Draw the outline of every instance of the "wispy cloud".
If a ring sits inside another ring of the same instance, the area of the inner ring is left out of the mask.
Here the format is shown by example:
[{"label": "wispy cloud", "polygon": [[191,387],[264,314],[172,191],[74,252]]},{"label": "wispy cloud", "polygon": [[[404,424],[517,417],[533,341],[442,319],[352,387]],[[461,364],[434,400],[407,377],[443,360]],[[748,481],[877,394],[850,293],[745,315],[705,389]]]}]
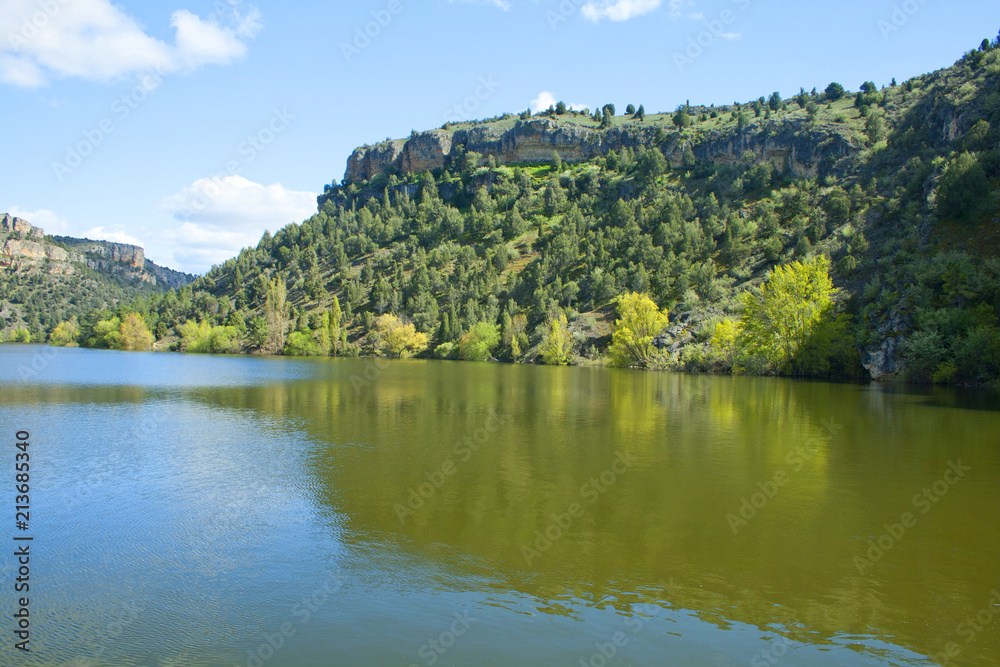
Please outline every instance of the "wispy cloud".
[{"label": "wispy cloud", "polygon": [[5,212],[15,217],[21,218],[36,227],[41,227],[47,234],[64,234],[68,227],[68,222],[66,218],[53,211],[46,209],[41,209],[33,211],[24,210],[17,206],[13,206],[1,211]]},{"label": "wispy cloud", "polygon": [[125,227],[120,225],[113,225],[111,226],[100,226],[94,227],[84,232],[82,237],[94,240],[102,240],[136,246],[144,247],[144,243],[127,232]]},{"label": "wispy cloud", "polygon": [[[584,17],[596,23],[605,19],[615,22],[625,21],[654,11],[660,7],[662,0],[591,0],[582,6],[580,10]],[[671,0],[671,6],[676,0]]]},{"label": "wispy cloud", "polygon": [[463,3],[482,4],[495,6],[505,11],[509,10],[511,6],[509,0],[448,0],[449,3],[453,3],[458,2]]},{"label": "wispy cloud", "polygon": [[135,19],[109,0],[54,0],[41,12],[40,5],[32,0],[3,0],[3,8],[0,12],[0,34],[8,36],[0,44],[0,81],[15,86],[34,88],[44,85],[54,78],[78,78],[103,82],[127,75],[152,69],[162,73],[190,70],[206,65],[226,65],[243,57],[247,50],[247,43],[261,28],[259,12],[253,7],[241,12],[239,4],[228,7],[225,16],[213,15],[206,20],[186,10],[177,10],[172,14],[170,24],[175,34],[174,45],[149,36]]},{"label": "wispy cloud", "polygon": [[694,10],[695,4],[695,0],[669,0],[669,16],[675,20],[683,18],[697,20],[704,18],[704,13]]}]

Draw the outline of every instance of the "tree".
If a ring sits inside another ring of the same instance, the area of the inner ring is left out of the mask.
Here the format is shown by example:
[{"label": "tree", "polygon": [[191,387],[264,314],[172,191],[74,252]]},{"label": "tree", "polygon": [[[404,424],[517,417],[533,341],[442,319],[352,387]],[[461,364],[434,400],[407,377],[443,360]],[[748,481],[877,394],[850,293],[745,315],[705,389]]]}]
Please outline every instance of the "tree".
[{"label": "tree", "polygon": [[639,119],[640,121],[644,120],[645,114],[644,105],[640,105],[638,109],[635,113],[635,117]]},{"label": "tree", "polygon": [[673,124],[679,128],[683,129],[691,125],[691,119],[690,117],[683,108],[679,108],[675,113],[673,117]]},{"label": "tree", "polygon": [[885,120],[884,115],[880,109],[874,109],[870,111],[866,120],[866,133],[871,143],[873,144],[877,143],[885,138]]},{"label": "tree", "polygon": [[336,353],[339,348],[339,343],[341,335],[341,329],[343,318],[343,314],[339,302],[339,298],[335,295],[329,315],[329,329],[331,340],[331,352]]},{"label": "tree", "polygon": [[782,108],[782,96],[777,92],[775,92],[770,95],[768,102],[768,105],[772,111],[777,111]]},{"label": "tree", "polygon": [[550,319],[539,350],[540,355],[544,363],[548,365],[565,365],[569,363],[573,347],[573,339],[568,329],[567,319],[565,313],[559,313],[559,315]]},{"label": "tree", "polygon": [[427,335],[417,331],[412,323],[406,322],[394,315],[386,314],[376,319],[374,328],[376,352],[381,356],[393,358],[409,358],[421,353],[427,349],[429,341]]},{"label": "tree", "polygon": [[987,148],[989,144],[989,136],[991,127],[989,122],[984,120],[980,120],[965,134],[964,143],[966,150],[972,151],[981,150]]},{"label": "tree", "polygon": [[500,333],[497,326],[488,322],[480,321],[473,325],[468,332],[459,340],[459,355],[462,360],[486,361],[499,344],[500,340]]},{"label": "tree", "polygon": [[825,92],[826,96],[829,101],[837,101],[844,97],[846,92],[843,86],[839,83],[833,82],[826,88]]},{"label": "tree", "polygon": [[71,320],[62,322],[51,332],[49,339],[51,345],[57,347],[77,347],[76,340],[79,334],[79,327],[75,316]]},{"label": "tree", "polygon": [[618,317],[615,326],[611,347],[609,351],[614,364],[623,367],[637,366],[646,367],[655,355],[653,340],[668,326],[669,320],[667,310],[661,311],[647,294],[627,293],[616,298]]},{"label": "tree", "polygon": [[150,350],[155,339],[141,316],[135,313],[129,313],[121,322],[119,331],[120,335],[119,343],[120,349],[128,351],[145,351]]},{"label": "tree", "polygon": [[815,102],[810,100],[806,104],[805,108],[810,122],[814,122],[816,118],[819,111],[819,105]]},{"label": "tree", "polygon": [[528,346],[528,338],[526,333],[527,323],[526,315],[519,313],[512,316],[505,311],[503,319],[502,336],[502,346],[509,351],[511,359],[516,361],[521,355],[523,350]]},{"label": "tree", "polygon": [[748,119],[745,113],[741,110],[738,114],[737,119],[738,132],[743,132],[747,128],[748,124]]},{"label": "tree", "polygon": [[711,348],[722,357],[726,369],[731,370],[735,368],[738,351],[737,341],[740,330],[740,322],[730,319],[725,319],[716,323],[713,335],[710,344]]},{"label": "tree", "polygon": [[626,108],[626,114],[630,115],[634,115],[636,112],[634,105],[630,104],[628,104]]},{"label": "tree", "polygon": [[284,281],[274,278],[269,282],[266,293],[264,312],[264,317],[266,321],[268,334],[265,342],[261,349],[265,354],[277,354],[285,348],[285,328],[289,315],[289,305],[287,301],[287,291]]},{"label": "tree", "polygon": [[829,276],[829,260],[824,256],[805,262],[797,262],[774,269],[765,285],[757,289],[744,291],[739,297],[745,311],[737,335],[737,347],[746,358],[740,369],[758,373],[780,371],[785,369],[816,329],[832,307],[832,299],[836,291]]},{"label": "tree", "polygon": [[564,115],[567,111],[567,106],[564,101],[559,101],[555,108],[555,113],[559,115]]},{"label": "tree", "polygon": [[960,220],[971,220],[982,207],[990,188],[985,172],[975,155],[966,152],[961,154],[950,162],[941,179],[938,197],[938,207],[941,215]]}]

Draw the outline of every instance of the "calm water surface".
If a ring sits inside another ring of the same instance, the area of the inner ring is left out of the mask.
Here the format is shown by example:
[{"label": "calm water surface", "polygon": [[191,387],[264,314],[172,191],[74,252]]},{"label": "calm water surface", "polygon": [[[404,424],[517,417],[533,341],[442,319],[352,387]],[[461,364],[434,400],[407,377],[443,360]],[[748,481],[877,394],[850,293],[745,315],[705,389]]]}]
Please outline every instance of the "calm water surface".
[{"label": "calm water surface", "polygon": [[1000,533],[1000,400],[993,393],[467,363],[225,358],[0,346],[0,425],[7,448],[0,499],[13,537],[13,434],[24,429],[32,433],[32,657],[24,660],[12,648],[14,549],[2,549],[0,665],[498,665],[919,665],[950,664],[1000,666]]}]

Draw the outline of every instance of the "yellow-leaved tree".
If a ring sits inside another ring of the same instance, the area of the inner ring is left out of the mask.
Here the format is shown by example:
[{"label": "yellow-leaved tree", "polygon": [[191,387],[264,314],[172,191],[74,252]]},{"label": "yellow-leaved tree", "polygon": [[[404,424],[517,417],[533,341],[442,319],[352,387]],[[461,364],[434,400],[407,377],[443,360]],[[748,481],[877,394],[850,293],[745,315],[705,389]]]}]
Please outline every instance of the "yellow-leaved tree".
[{"label": "yellow-leaved tree", "polygon": [[568,322],[565,314],[561,313],[556,317],[550,319],[539,350],[543,362],[548,365],[568,365],[573,347],[573,339],[568,327]]},{"label": "yellow-leaved tree", "polygon": [[151,349],[155,339],[141,316],[135,313],[130,313],[121,321],[119,329],[119,348],[126,351],[147,351]]},{"label": "yellow-leaved tree", "polygon": [[609,351],[614,365],[622,367],[647,367],[656,354],[656,350],[653,345],[653,340],[667,328],[669,321],[667,311],[659,309],[654,301],[647,294],[629,293],[616,297],[617,310],[619,318],[616,323],[611,347]]},{"label": "yellow-leaved tree", "polygon": [[61,322],[52,332],[49,339],[51,345],[57,347],[78,347],[77,339],[79,334],[79,325],[75,316],[68,321]]},{"label": "yellow-leaved tree", "polygon": [[409,358],[424,351],[428,346],[428,336],[421,332],[417,332],[413,324],[402,320],[395,315],[385,314],[375,320],[374,331],[376,340],[375,348],[379,355],[394,358]]},{"label": "yellow-leaved tree", "polygon": [[739,352],[736,370],[755,373],[780,372],[792,361],[796,354],[816,331],[830,311],[836,291],[829,276],[829,260],[824,256],[804,262],[795,262],[775,269],[762,287],[742,293],[740,298],[745,310],[736,337],[736,347]]},{"label": "yellow-leaved tree", "polygon": [[710,345],[721,357],[721,362],[727,370],[732,370],[736,367],[739,354],[737,343],[741,327],[741,322],[730,319],[725,319],[716,323]]}]

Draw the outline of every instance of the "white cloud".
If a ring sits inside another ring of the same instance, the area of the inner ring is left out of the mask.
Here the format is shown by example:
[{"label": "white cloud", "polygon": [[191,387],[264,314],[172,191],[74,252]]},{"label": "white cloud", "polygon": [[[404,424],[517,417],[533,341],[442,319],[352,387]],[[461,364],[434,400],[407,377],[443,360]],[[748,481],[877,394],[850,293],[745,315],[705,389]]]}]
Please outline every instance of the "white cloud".
[{"label": "white cloud", "polygon": [[553,94],[547,91],[542,91],[538,96],[530,102],[530,107],[533,113],[537,113],[541,111],[547,110],[550,106],[554,106],[557,102]]},{"label": "white cloud", "polygon": [[222,17],[216,15],[203,19],[186,10],[175,11],[170,20],[175,33],[175,43],[171,45],[147,34],[137,21],[109,0],[51,0],[47,3],[37,3],[32,0],[3,0],[4,7],[0,13],[0,35],[8,36],[0,42],[0,81],[20,87],[39,87],[52,78],[73,77],[96,81],[108,81],[133,73],[155,70],[162,74],[193,69],[207,64],[226,65],[244,56],[247,48],[246,43],[261,27],[256,9],[241,13],[237,4]]},{"label": "white cloud", "polygon": [[[591,0],[581,7],[581,14],[586,18],[596,23],[604,19],[617,22],[623,21],[655,11],[662,4],[662,0]],[[670,0],[672,16],[674,3],[684,2],[684,0]]]},{"label": "white cloud", "polygon": [[694,0],[669,0],[669,14],[672,19],[679,19],[684,18],[698,20],[704,18],[704,14],[688,8],[693,8],[695,4]]},{"label": "white cloud", "polygon": [[265,230],[273,231],[287,224],[304,220],[316,212],[316,193],[290,190],[280,184],[264,185],[252,182],[238,175],[215,179],[203,178],[162,200],[161,208],[171,214],[181,225],[161,232],[161,245],[166,246],[172,255],[170,267],[188,271],[203,272],[212,265],[234,256],[244,247],[256,245]]},{"label": "white cloud", "polygon": [[[538,96],[530,102],[529,107],[533,113],[544,111],[557,104],[559,102],[552,93],[548,91],[541,91]],[[569,109],[578,110],[587,108],[586,104],[574,103],[566,105]]]},{"label": "white cloud", "polygon": [[101,240],[118,243],[144,247],[143,242],[127,233],[125,227],[120,225],[112,225],[107,227],[101,226],[94,227],[84,232],[82,236],[92,240]]},{"label": "white cloud", "polygon": [[510,2],[507,0],[448,0],[449,3],[459,2],[479,4],[484,4],[496,6],[504,11],[508,11],[510,8]]},{"label": "white cloud", "polygon": [[44,209],[29,211],[14,206],[2,211],[10,214],[12,216],[21,218],[36,227],[40,227],[48,234],[54,234],[59,235],[65,233],[68,227],[68,220],[64,217],[50,210]]}]

